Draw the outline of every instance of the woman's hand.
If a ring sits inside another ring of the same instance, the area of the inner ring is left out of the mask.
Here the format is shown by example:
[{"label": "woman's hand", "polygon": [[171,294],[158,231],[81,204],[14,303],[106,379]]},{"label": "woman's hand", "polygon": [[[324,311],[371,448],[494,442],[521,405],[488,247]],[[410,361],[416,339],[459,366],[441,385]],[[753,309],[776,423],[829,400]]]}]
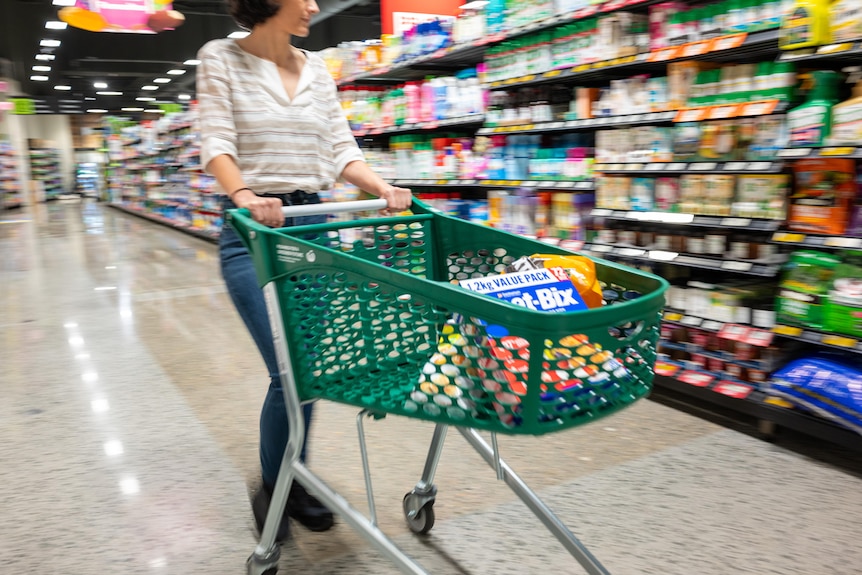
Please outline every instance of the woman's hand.
[{"label": "woman's hand", "polygon": [[282,202],[280,198],[264,197],[259,196],[250,190],[244,189],[234,194],[232,198],[233,202],[239,208],[247,208],[250,212],[253,219],[258,222],[264,225],[275,228],[281,228],[284,224],[284,216],[282,212]]},{"label": "woman's hand", "polygon": [[388,209],[384,211],[390,213],[396,213],[401,212],[411,207],[413,198],[412,193],[409,189],[397,187],[385,183],[378,192],[378,196],[382,199],[388,200]]}]

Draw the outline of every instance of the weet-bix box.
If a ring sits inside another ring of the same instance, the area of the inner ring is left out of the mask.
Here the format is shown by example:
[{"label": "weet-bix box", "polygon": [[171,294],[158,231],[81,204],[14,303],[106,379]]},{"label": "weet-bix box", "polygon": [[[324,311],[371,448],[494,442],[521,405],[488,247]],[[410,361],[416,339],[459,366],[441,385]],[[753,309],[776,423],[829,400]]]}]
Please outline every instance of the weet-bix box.
[{"label": "weet-bix box", "polygon": [[544,269],[534,269],[460,281],[459,285],[472,291],[508,301],[520,306],[538,311],[560,313],[588,309],[565,270],[558,267]]}]

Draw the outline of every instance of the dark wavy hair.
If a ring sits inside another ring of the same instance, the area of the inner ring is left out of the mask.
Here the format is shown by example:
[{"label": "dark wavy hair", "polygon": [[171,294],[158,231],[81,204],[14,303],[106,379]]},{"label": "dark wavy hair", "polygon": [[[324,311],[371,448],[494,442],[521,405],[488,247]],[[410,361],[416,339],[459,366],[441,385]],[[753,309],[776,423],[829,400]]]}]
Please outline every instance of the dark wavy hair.
[{"label": "dark wavy hair", "polygon": [[229,12],[232,18],[242,27],[250,30],[256,25],[264,22],[276,14],[281,6],[271,0],[226,0]]}]

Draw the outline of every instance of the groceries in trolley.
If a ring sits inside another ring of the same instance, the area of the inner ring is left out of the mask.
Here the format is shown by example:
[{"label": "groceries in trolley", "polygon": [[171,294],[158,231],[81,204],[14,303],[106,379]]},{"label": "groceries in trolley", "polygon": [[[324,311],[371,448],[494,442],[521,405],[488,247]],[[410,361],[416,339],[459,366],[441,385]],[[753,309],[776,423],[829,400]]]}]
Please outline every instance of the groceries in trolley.
[{"label": "groceries in trolley", "polygon": [[[416,386],[404,405],[405,410],[434,416],[444,413],[454,420],[496,418],[507,427],[515,428],[522,424],[522,401],[528,392],[531,351],[528,341],[502,326],[492,325],[480,318],[455,315],[442,327],[436,351],[424,366]],[[558,340],[546,339],[542,351],[540,420],[549,421],[581,412],[600,411],[625,392],[628,383],[636,377],[631,368],[642,369],[646,362],[634,349],[620,341],[619,349],[594,341],[583,333],[574,333]],[[488,296],[504,299],[522,307],[552,313],[575,312],[636,299],[640,293],[619,286],[597,281],[593,260],[584,257],[535,254],[510,263],[504,274],[459,281],[460,286]],[[636,333],[638,326],[631,323],[609,328],[607,341],[623,340]]]},{"label": "groceries in trolley", "polygon": [[595,264],[588,257],[535,254],[517,260],[508,265],[504,274],[464,280],[457,282],[463,288],[507,301],[532,310],[558,313],[590,309],[602,305],[601,291],[596,276]]}]

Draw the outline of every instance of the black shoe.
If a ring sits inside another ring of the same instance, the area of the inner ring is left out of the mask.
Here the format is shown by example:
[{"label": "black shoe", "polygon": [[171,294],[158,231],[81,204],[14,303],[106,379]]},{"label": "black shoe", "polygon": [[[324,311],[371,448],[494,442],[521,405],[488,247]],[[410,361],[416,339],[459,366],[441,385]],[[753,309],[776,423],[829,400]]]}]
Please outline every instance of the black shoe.
[{"label": "black shoe", "polygon": [[333,527],[334,523],[333,513],[318,500],[310,494],[298,483],[294,481],[291,488],[286,507],[286,514],[295,519],[311,531],[316,532],[326,531]]},{"label": "black shoe", "polygon": [[[255,493],[252,499],[252,509],[256,525],[259,533],[262,533],[263,528],[270,505],[271,499],[271,489],[264,485]],[[290,533],[289,522],[286,512],[282,517],[276,536],[276,542],[282,542],[289,538]]]}]

